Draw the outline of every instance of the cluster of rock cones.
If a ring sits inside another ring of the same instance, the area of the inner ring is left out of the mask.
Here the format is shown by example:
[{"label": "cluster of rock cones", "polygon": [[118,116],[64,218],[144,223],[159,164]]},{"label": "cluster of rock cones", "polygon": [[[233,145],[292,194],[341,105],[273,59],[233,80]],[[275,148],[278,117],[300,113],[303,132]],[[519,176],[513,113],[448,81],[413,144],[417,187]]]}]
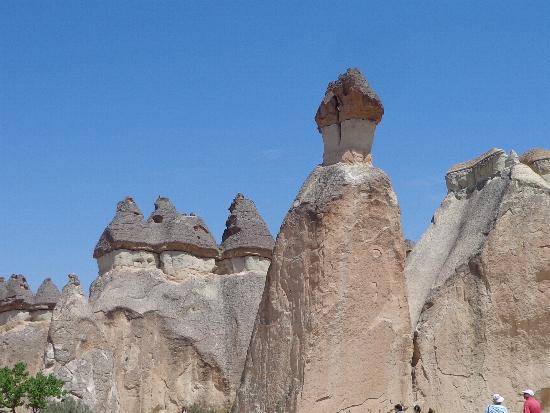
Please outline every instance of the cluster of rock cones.
[{"label": "cluster of rock cones", "polygon": [[[275,243],[252,202],[239,194],[233,201],[220,247],[199,216],[180,214],[166,198],[159,198],[147,221],[130,197],[119,203],[115,217],[103,233],[94,252],[100,271],[87,299],[74,275],[59,299],[50,284],[33,298],[27,287],[17,288],[17,277],[9,281],[9,306],[0,304],[0,348],[4,364],[24,357],[35,369],[46,368],[64,379],[70,392],[100,412],[180,412],[183,406],[196,402],[217,406],[233,403],[233,413],[290,413],[389,412],[395,403],[474,413],[485,407],[492,392],[508,395],[509,409],[519,408],[518,388],[534,387],[545,409],[550,409],[550,150],[533,149],[520,156],[495,148],[472,160],[451,167],[445,178],[449,191],[422,238],[414,245],[403,240],[398,202],[388,177],[372,164],[371,150],[376,126],[385,113],[381,101],[358,70],[352,68],[330,84],[315,117],[324,142],[323,163],[315,168],[303,185],[283,223]],[[43,294],[53,298],[39,318],[20,314],[32,312]],[[22,354],[13,350],[24,341],[33,351]],[[8,304],[6,289],[0,281],[0,300]]]}]

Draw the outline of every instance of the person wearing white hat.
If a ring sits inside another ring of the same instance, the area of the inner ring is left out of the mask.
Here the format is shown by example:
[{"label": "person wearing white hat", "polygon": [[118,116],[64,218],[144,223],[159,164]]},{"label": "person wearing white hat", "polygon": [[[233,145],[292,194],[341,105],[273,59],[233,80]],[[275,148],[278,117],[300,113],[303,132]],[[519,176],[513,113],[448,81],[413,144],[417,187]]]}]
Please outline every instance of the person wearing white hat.
[{"label": "person wearing white hat", "polygon": [[500,395],[495,393],[492,397],[492,404],[489,405],[486,409],[485,413],[508,413],[507,409],[506,408],[502,403],[504,402],[504,398]]},{"label": "person wearing white hat", "polygon": [[526,389],[521,392],[525,401],[524,402],[524,413],[541,413],[541,408],[540,404],[534,397],[534,391],[530,389]]}]

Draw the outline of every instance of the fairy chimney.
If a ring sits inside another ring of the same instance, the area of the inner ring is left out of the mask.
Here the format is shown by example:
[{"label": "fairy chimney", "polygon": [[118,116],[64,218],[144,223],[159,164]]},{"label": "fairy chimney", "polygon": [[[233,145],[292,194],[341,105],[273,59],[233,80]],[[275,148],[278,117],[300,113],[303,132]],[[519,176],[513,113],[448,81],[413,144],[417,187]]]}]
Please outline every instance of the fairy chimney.
[{"label": "fairy chimney", "polygon": [[371,162],[371,151],[376,125],[381,121],[384,111],[381,100],[372,89],[367,81],[358,69],[350,68],[335,81],[329,84],[324,97],[316,113],[315,120],[324,142],[323,166],[342,162],[354,163],[359,162]]},{"label": "fairy chimney", "polygon": [[238,193],[229,208],[230,214],[226,222],[226,226],[222,238],[222,262],[225,263],[229,273],[260,269],[267,271],[269,266],[274,245],[274,240],[265,222],[260,215],[253,201],[249,199],[245,198],[243,194]]}]

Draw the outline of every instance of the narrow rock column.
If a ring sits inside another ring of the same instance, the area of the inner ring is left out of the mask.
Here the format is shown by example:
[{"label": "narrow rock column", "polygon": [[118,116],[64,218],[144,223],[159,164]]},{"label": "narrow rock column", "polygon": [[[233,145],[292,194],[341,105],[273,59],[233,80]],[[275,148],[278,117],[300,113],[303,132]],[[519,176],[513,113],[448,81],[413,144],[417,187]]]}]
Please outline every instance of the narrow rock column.
[{"label": "narrow rock column", "polygon": [[[316,168],[305,182],[285,220],[277,239],[239,390],[233,412],[245,413],[281,413],[388,412],[396,402],[410,401],[411,387],[410,362],[412,355],[412,342],[404,278],[405,246],[401,230],[399,206],[388,177],[371,164],[370,145],[372,138],[366,127],[349,153],[357,154],[338,161],[325,151],[325,164]],[[336,102],[342,100],[348,113],[371,113],[359,111],[373,94],[360,72],[354,69],[341,76],[338,81],[329,85],[327,95],[332,94]],[[324,127],[318,121],[326,101],[325,96],[316,118],[322,133]],[[350,100],[344,91],[350,91],[355,98]],[[347,86],[339,88],[333,86],[338,82]]]}]

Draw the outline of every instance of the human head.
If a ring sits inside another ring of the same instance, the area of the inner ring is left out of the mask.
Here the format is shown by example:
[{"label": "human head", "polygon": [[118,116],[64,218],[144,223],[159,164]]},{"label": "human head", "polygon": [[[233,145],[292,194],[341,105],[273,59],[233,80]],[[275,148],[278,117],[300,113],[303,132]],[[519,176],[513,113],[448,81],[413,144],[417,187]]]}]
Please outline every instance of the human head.
[{"label": "human head", "polygon": [[413,409],[415,413],[416,412],[421,412],[421,407],[419,405],[415,405]]},{"label": "human head", "polygon": [[534,396],[534,391],[530,389],[526,389],[522,391],[523,398],[526,400]]},{"label": "human head", "polygon": [[403,410],[403,406],[400,404],[396,404],[394,407],[395,411],[398,412],[402,412]]},{"label": "human head", "polygon": [[502,402],[504,401],[504,398],[498,394],[494,394],[492,397],[492,399],[493,403],[498,405],[503,403]]}]

